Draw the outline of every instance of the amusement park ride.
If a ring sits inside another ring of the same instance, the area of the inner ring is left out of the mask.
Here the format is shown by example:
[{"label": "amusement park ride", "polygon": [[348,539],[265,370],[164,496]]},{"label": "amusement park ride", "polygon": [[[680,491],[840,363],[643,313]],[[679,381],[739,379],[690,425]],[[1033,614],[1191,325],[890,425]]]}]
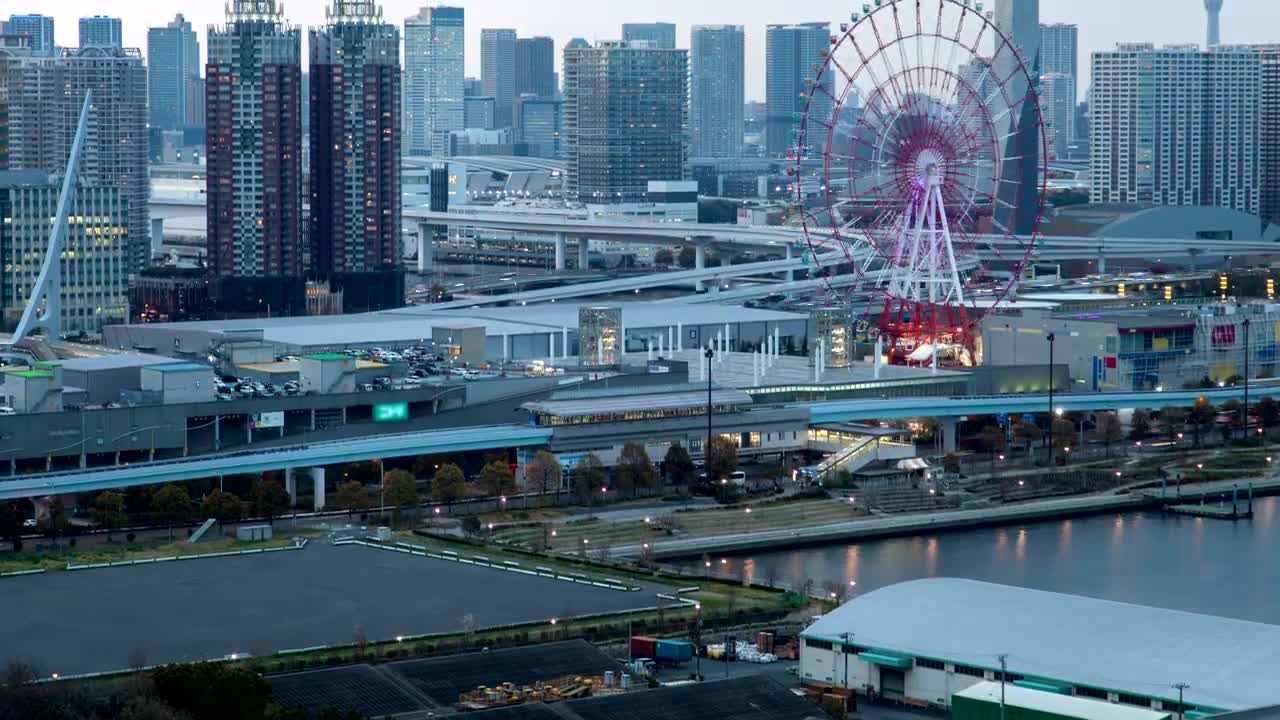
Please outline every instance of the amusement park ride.
[{"label": "amusement park ride", "polygon": [[[1018,49],[978,2],[967,0],[877,0],[842,24],[808,84],[791,167],[795,209],[821,276],[859,273],[858,283],[828,289],[828,295],[848,305],[860,335],[883,342],[893,362],[926,365],[974,363],[981,316],[1012,299],[1039,237],[1045,194],[1043,163],[1046,145],[1035,81]],[[975,249],[1006,250],[981,255]]]}]

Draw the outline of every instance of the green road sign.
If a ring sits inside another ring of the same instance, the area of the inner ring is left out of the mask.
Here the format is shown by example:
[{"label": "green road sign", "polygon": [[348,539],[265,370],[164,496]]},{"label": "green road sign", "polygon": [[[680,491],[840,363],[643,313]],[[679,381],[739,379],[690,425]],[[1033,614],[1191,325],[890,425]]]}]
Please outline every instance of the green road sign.
[{"label": "green road sign", "polygon": [[377,423],[394,422],[400,422],[409,420],[409,411],[407,402],[394,403],[375,404],[373,408],[373,421]]}]

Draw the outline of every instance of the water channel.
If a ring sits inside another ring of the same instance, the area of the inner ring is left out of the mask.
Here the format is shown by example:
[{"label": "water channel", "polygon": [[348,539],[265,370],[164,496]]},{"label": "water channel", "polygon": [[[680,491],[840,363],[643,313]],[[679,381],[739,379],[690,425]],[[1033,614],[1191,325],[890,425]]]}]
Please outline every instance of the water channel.
[{"label": "water channel", "polygon": [[[856,580],[855,593],[864,593],[894,583],[926,577],[959,577],[1161,607],[1280,624],[1280,497],[1257,499],[1254,519],[1235,522],[1221,520],[1162,515],[1157,511],[1104,515],[1038,523],[815,547],[725,558],[711,557],[716,571],[761,582],[784,582],[798,587],[810,579],[815,590],[824,591]],[[692,569],[704,565],[698,558],[683,563]]]}]

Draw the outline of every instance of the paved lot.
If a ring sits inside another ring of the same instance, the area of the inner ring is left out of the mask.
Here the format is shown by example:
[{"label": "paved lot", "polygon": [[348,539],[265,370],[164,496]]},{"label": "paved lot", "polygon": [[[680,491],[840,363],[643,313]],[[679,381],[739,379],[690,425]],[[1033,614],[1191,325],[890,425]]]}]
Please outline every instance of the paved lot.
[{"label": "paved lot", "polygon": [[459,630],[469,613],[478,627],[653,605],[654,587],[635,592],[622,592],[355,546],[335,547],[316,542],[301,551],[0,579],[0,663],[14,658],[33,661],[44,674],[70,674],[125,668],[132,654],[141,653],[147,664],[221,657],[233,653],[265,654],[276,650],[353,642],[359,631],[372,641],[402,635]]}]

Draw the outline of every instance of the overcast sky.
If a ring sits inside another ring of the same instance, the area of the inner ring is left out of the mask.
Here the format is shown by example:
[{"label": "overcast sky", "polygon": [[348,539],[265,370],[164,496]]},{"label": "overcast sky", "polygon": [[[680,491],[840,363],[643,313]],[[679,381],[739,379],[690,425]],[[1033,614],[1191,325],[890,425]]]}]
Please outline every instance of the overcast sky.
[{"label": "overcast sky", "polygon": [[[619,38],[621,22],[676,22],[679,46],[687,47],[691,24],[742,24],[746,29],[747,99],[764,99],[764,33],[766,24],[826,20],[837,22],[862,5],[863,0],[647,0],[638,3],[619,0],[458,0],[441,4],[463,5],[467,15],[467,75],[479,76],[479,38],[481,27],[514,27],[522,36],[551,35],[556,41],[558,65],[560,48],[573,36],[593,41]],[[1081,72],[1087,73],[1089,52],[1113,47],[1116,42],[1203,43],[1205,35],[1203,0],[1041,0],[1041,22],[1071,22],[1080,26]],[[206,25],[223,21],[224,0],[180,0],[162,3],[135,0],[107,3],[97,0],[11,0],[8,11],[52,13],[56,19],[57,43],[69,46],[78,45],[78,17],[108,11],[122,16],[126,44],[145,49],[146,27],[166,25],[175,11],[183,11],[199,33],[203,53]],[[1221,40],[1233,43],[1280,42],[1280,0],[1226,0],[1222,15]],[[289,0],[284,6],[289,20],[305,27],[324,23],[325,0]],[[386,19],[399,25],[425,3],[415,0],[382,0]]]}]

